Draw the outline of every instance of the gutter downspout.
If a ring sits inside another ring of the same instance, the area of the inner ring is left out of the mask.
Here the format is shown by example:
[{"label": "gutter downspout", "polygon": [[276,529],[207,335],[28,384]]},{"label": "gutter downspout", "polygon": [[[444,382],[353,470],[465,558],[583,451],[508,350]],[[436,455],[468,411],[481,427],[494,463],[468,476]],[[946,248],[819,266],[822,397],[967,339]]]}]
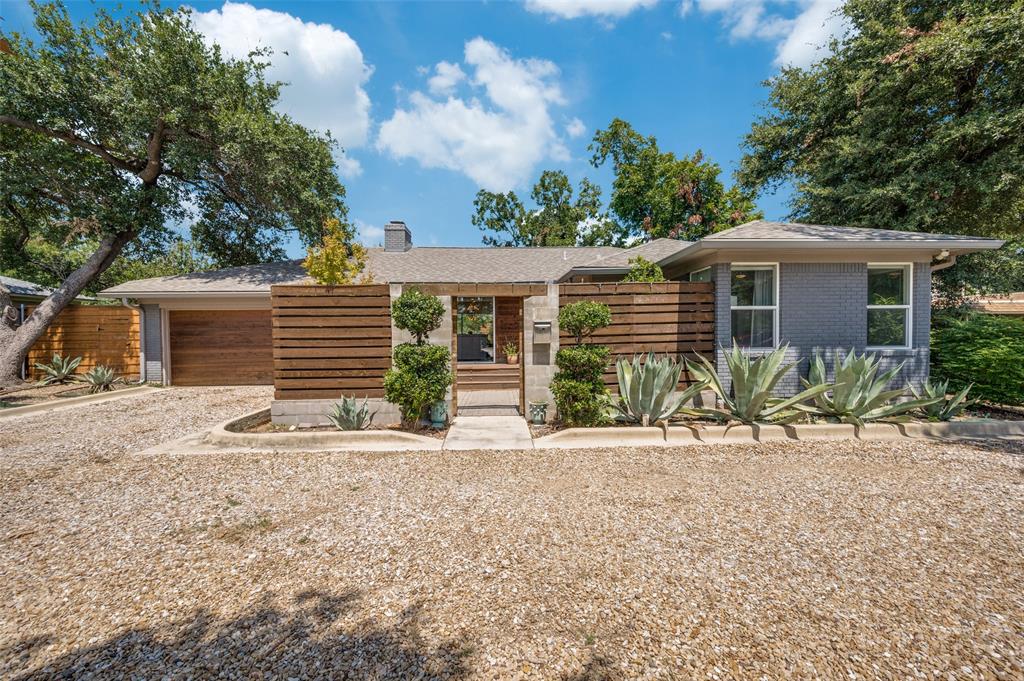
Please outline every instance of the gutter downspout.
[{"label": "gutter downspout", "polygon": [[[21,380],[27,380],[27,366],[28,358],[27,360],[27,353],[21,364]],[[19,326],[23,324],[26,318],[25,311],[25,303],[19,303]]]},{"label": "gutter downspout", "polygon": [[145,313],[140,305],[134,305],[129,303],[127,297],[122,297],[121,300],[122,305],[130,309],[135,310],[139,313],[140,328],[139,329],[140,351],[139,369],[140,369],[138,384],[144,384],[146,381],[146,366],[145,343]]},{"label": "gutter downspout", "polygon": [[930,267],[930,271],[933,273],[946,269],[954,265],[957,261],[957,255],[947,255],[944,262],[940,262],[937,264],[932,264]]}]

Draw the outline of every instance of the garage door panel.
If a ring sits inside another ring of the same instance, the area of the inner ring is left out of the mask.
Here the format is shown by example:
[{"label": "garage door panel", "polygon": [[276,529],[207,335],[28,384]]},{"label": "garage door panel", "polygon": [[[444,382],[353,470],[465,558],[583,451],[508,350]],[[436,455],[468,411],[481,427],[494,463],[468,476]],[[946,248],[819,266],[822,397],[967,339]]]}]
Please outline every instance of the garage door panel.
[{"label": "garage door panel", "polygon": [[273,354],[270,310],[220,310],[180,311],[168,311],[171,370],[171,382],[176,385],[228,385],[273,384]]}]

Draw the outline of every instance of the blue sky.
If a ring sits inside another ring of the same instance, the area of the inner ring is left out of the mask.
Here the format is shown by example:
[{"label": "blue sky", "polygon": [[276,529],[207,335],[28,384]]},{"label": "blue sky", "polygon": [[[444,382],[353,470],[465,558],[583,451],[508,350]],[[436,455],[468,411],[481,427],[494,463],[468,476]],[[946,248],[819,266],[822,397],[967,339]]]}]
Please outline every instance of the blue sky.
[{"label": "blue sky", "polygon": [[[260,44],[276,49],[271,76],[289,82],[281,106],[303,124],[331,130],[347,149],[338,159],[352,217],[369,244],[378,241],[381,226],[391,219],[406,220],[418,245],[478,245],[481,234],[470,222],[473,196],[480,187],[525,195],[543,169],[564,169],[574,181],[586,175],[610,191],[610,173],[590,167],[586,148],[594,131],[620,116],[642,133],[656,136],[662,149],[686,155],[700,149],[723,168],[723,178],[730,183],[741,154],[740,141],[762,109],[767,92],[762,83],[784,63],[807,64],[823,53],[816,48],[842,27],[833,14],[840,0],[596,0],[592,2],[529,0],[523,2],[254,2],[248,3],[192,2],[197,28],[229,53],[242,54]],[[3,30],[31,31],[31,11],[21,0],[3,0]],[[768,218],[783,218],[787,212],[785,191],[758,200]],[[68,4],[75,18],[89,19],[93,4],[74,1]]]}]

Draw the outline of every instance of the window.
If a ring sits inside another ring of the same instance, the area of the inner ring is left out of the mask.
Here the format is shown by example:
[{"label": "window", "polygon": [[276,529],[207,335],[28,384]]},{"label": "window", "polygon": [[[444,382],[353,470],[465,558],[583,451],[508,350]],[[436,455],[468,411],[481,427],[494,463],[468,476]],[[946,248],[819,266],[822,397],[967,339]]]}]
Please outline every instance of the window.
[{"label": "window", "polygon": [[689,282],[711,282],[711,267],[705,267],[705,268],[689,273]]},{"label": "window", "polygon": [[457,297],[456,305],[457,362],[494,362],[494,334],[495,302],[493,297]]},{"label": "window", "polygon": [[873,348],[905,348],[910,347],[911,320],[910,316],[911,302],[911,285],[912,271],[910,265],[903,264],[869,265],[868,266],[867,345]]},{"label": "window", "polygon": [[731,315],[732,335],[736,343],[741,347],[759,349],[769,349],[777,346],[777,265],[733,265],[731,273]]}]

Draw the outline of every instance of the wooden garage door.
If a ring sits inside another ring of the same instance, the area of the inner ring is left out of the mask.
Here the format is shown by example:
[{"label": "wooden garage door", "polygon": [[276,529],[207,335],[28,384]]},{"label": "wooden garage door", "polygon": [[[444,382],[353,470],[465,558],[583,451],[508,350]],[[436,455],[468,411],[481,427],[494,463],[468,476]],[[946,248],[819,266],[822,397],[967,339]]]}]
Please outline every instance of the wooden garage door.
[{"label": "wooden garage door", "polygon": [[171,382],[176,385],[230,385],[273,384],[273,374],[271,315],[270,310],[206,310],[202,311],[168,311],[171,372]]}]

